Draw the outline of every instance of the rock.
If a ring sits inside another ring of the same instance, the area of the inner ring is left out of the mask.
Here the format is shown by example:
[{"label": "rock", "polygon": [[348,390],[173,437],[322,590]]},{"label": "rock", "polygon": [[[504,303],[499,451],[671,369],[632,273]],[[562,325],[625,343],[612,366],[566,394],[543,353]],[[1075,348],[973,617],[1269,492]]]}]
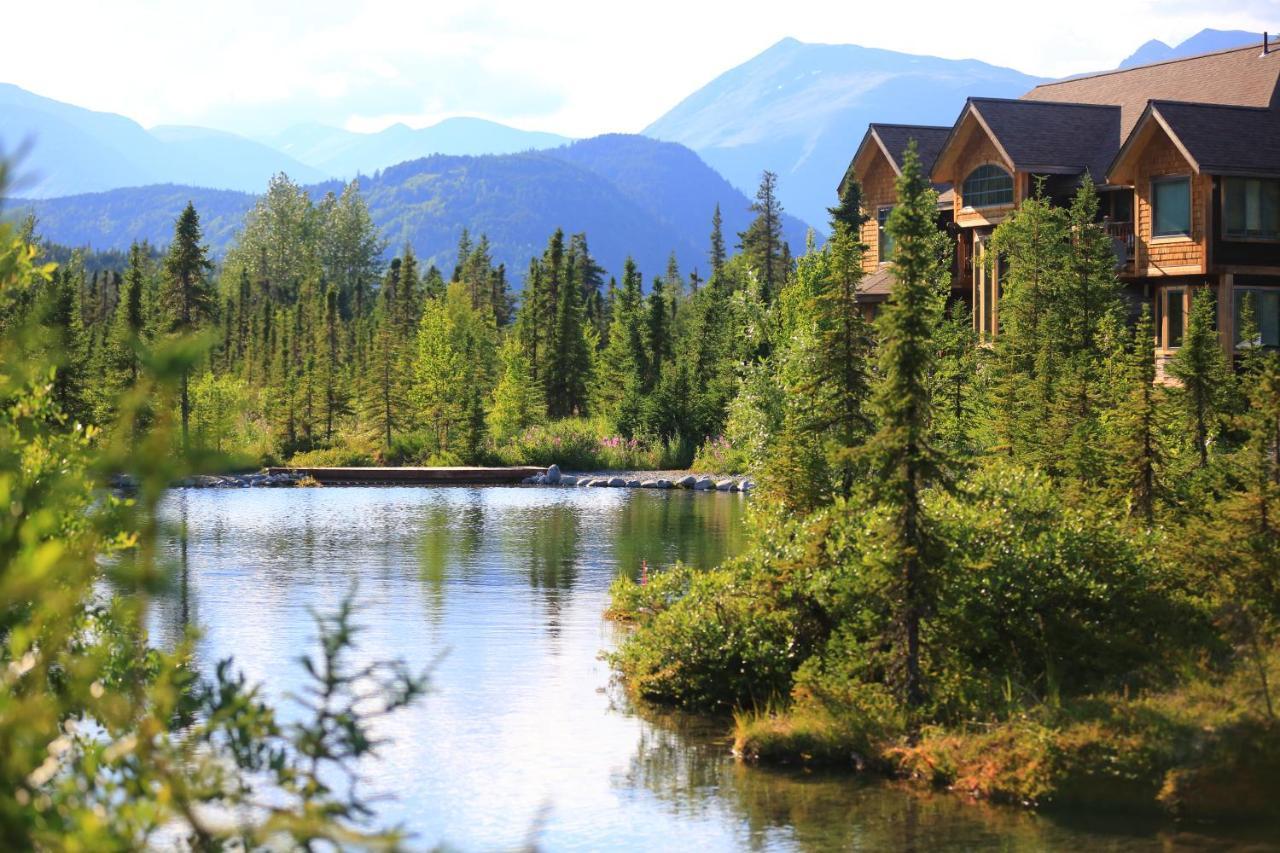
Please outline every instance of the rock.
[{"label": "rock", "polygon": [[654,487],[660,489],[669,489],[673,487],[673,483],[669,480],[661,478],[654,482]]},{"label": "rock", "polygon": [[539,474],[534,476],[534,484],[538,485],[542,485],[546,483],[546,474]]},{"label": "rock", "polygon": [[724,492],[733,491],[736,484],[733,480],[723,480],[715,483],[715,490]]},{"label": "rock", "polygon": [[627,485],[627,481],[621,477],[612,477],[607,482],[608,487],[624,487]]},{"label": "rock", "polygon": [[558,465],[554,463],[547,468],[544,477],[544,482],[548,485],[556,485],[560,484],[562,477],[560,469]]},{"label": "rock", "polygon": [[569,475],[562,475],[559,480],[559,484],[565,486],[573,486],[577,484],[579,478]]},{"label": "rock", "polygon": [[755,485],[754,481],[748,479],[741,482],[740,487],[741,491],[746,492],[754,489]]},{"label": "rock", "polygon": [[691,475],[688,475],[677,480],[672,484],[674,487],[683,488],[693,488],[697,481],[697,478]]},{"label": "rock", "polygon": [[137,482],[130,474],[116,474],[111,476],[110,483],[113,488],[121,490],[132,490],[137,488]]},{"label": "rock", "polygon": [[610,481],[605,478],[598,478],[593,480],[590,485],[594,487],[607,487],[610,485]]},{"label": "rock", "polygon": [[657,482],[653,480],[645,480],[640,483],[640,488],[652,489],[657,487]]},{"label": "rock", "polygon": [[521,483],[524,484],[533,484],[535,479],[536,478],[532,475],[522,478]]},{"label": "rock", "polygon": [[626,482],[626,486],[630,488],[637,488],[641,486],[641,481],[637,479],[633,479]]},{"label": "rock", "polygon": [[710,477],[704,477],[696,480],[692,487],[695,490],[701,491],[714,490],[715,488],[715,483]]}]

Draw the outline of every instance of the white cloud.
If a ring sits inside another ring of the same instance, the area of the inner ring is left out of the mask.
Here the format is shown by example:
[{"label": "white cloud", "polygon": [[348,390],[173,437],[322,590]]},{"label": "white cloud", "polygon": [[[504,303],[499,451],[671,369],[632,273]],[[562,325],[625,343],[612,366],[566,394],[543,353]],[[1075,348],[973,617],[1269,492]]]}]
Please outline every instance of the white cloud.
[{"label": "white cloud", "polygon": [[61,100],[128,115],[145,124],[194,123],[257,134],[304,120],[371,129],[397,120],[420,125],[454,114],[475,115],[572,135],[640,129],[702,84],[788,35],[804,41],[840,42],[955,58],[974,58],[1048,77],[1113,66],[1150,37],[1175,43],[1203,28],[1280,29],[1280,0],[1237,0],[1211,7],[1179,0],[1075,0],[1069,5],[1021,0],[986,0],[979,10],[940,0],[906,0],[896,3],[816,0],[712,2],[657,0],[641,5],[566,0],[540,3],[496,0],[461,5],[383,0],[362,3],[242,0],[205,4],[126,0],[109,3],[44,0],[5,11],[8,32],[20,33],[0,56],[0,79]]}]

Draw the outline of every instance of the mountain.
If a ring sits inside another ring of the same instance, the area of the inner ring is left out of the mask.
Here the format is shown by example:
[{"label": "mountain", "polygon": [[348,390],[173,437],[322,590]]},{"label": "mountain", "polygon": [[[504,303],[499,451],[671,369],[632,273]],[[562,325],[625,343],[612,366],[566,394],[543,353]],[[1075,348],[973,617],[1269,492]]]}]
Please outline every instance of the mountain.
[{"label": "mountain", "polygon": [[[593,254],[610,273],[620,274],[626,255],[632,254],[647,277],[662,273],[673,250],[685,273],[698,266],[706,275],[706,255],[711,216],[717,203],[721,206],[727,240],[750,222],[749,201],[685,147],[636,136],[612,135],[575,143],[552,151],[470,157],[437,155],[396,165],[361,180],[361,189],[392,253],[409,242],[424,261],[451,270],[461,229],[489,235],[495,259],[505,263],[513,281],[520,281],[530,257],[540,254],[554,228],[587,232]],[[137,238],[162,246],[171,239],[174,220],[189,199],[197,206],[211,250],[221,256],[257,198],[249,193],[160,184],[51,199],[19,200],[8,205],[10,214],[36,213],[39,233],[53,243],[104,250],[125,248]],[[786,234],[797,254],[803,247],[804,224],[788,217]],[[340,188],[338,181],[311,185],[312,198]]]},{"label": "mountain", "polygon": [[1159,40],[1151,40],[1142,45],[1135,52],[1120,63],[1119,68],[1126,68],[1239,47],[1261,42],[1261,33],[1236,30],[1229,31],[1205,29],[1173,47]]},{"label": "mountain", "polygon": [[358,133],[316,124],[298,125],[264,141],[283,152],[329,176],[347,178],[432,154],[461,155],[502,154],[557,147],[568,142],[566,137],[548,133],[526,131],[483,119],[456,116],[422,129],[413,129],[403,124],[396,124],[377,133]]},{"label": "mountain", "polygon": [[[704,237],[709,240],[712,212],[717,201],[721,206],[723,232],[730,245],[735,245],[737,234],[747,229],[753,216],[748,210],[744,196],[715,170],[708,168],[692,150],[676,143],[660,142],[639,135],[607,134],[548,151],[549,155],[579,165],[607,179],[630,199],[666,225],[702,246]],[[783,224],[784,236],[796,255],[803,251],[808,226],[798,218],[784,213]],[[692,264],[706,272],[705,256],[699,255]]]},{"label": "mountain", "polygon": [[1019,97],[1043,79],[972,60],[950,60],[850,45],[805,44],[789,37],[696,91],[642,131],[645,135],[686,145],[741,190],[753,195],[763,168],[778,173],[779,196],[788,211],[811,223],[826,224],[826,207],[835,202],[835,188],[867,126],[872,121],[923,124],[952,124],[968,96]]},{"label": "mountain", "polygon": [[150,133],[134,121],[115,114],[89,110],[46,98],[9,84],[0,84],[0,152],[24,152],[18,166],[19,192],[32,197],[46,197],[152,183],[184,183],[247,190],[258,189],[274,172],[285,171],[303,181],[319,180],[325,175],[265,145],[228,133],[192,128],[160,128]]}]

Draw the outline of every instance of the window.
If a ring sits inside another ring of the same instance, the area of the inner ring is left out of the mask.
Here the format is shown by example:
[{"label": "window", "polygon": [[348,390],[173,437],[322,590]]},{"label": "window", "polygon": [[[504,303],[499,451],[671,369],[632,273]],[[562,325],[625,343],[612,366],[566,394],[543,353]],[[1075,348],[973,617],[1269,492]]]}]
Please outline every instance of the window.
[{"label": "window", "polygon": [[1152,181],[1153,228],[1151,236],[1185,236],[1191,234],[1191,198],[1189,177],[1180,177]]},{"label": "window", "polygon": [[1173,349],[1181,346],[1183,339],[1185,322],[1184,318],[1185,312],[1184,308],[1185,288],[1168,288],[1164,292],[1164,311],[1165,327],[1163,337],[1165,349]]},{"label": "window", "polygon": [[[1259,344],[1270,347],[1280,347],[1280,290],[1246,289],[1235,289],[1235,334],[1237,346]],[[1259,334],[1253,341],[1244,341],[1242,333],[1242,316],[1246,302],[1251,305],[1254,315],[1254,323]]]},{"label": "window", "polygon": [[1246,178],[1225,178],[1223,187],[1224,231],[1226,238],[1244,239],[1280,240],[1280,180],[1270,180]]},{"label": "window", "polygon": [[878,260],[882,263],[891,260],[893,249],[893,238],[885,226],[893,207],[880,207],[877,212],[878,230]]},{"label": "window", "polygon": [[982,207],[1013,203],[1013,178],[1009,173],[994,165],[983,165],[972,171],[962,184],[962,200],[965,205],[971,207]]}]

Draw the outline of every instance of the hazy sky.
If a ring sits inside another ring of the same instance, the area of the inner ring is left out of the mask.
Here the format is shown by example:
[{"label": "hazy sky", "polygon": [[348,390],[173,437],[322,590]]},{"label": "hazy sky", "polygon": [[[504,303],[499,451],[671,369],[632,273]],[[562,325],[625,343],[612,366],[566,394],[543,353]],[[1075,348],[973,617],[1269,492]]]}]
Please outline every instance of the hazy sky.
[{"label": "hazy sky", "polygon": [[974,58],[1048,77],[1112,67],[1150,37],[1175,44],[1203,28],[1280,31],[1280,0],[1072,0],[1044,3],[1031,0],[984,0],[979,5],[929,0],[806,0],[711,2],[667,0],[622,4],[605,0],[442,2],[435,0],[282,0],[102,0],[12,0],[3,11],[5,29],[25,37],[8,39],[0,58],[0,80],[78,105],[125,114],[145,125],[195,123],[254,135],[306,120],[373,131],[399,120],[418,127],[451,115],[480,115],[524,127],[581,136],[608,131],[637,131],[698,87],[788,35],[811,42],[850,43],[953,58]]}]

